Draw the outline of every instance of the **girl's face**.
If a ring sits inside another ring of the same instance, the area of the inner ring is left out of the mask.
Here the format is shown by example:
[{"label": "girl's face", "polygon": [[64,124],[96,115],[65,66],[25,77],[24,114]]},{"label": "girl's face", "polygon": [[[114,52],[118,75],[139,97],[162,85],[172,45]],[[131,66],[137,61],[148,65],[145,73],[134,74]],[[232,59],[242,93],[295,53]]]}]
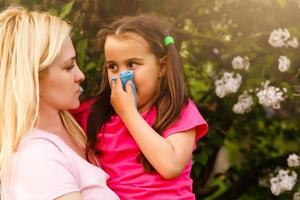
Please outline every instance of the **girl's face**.
[{"label": "girl's face", "polygon": [[126,33],[126,34],[115,36],[117,35],[111,35],[107,37],[104,48],[105,58],[106,62],[105,67],[107,68],[109,81],[110,85],[113,77],[119,77],[120,72],[124,71],[129,70],[134,72],[134,81],[136,88],[138,100],[138,108],[140,112],[142,112],[150,108],[153,104],[156,98],[159,93],[159,85],[160,81],[161,67],[158,61],[155,56],[150,50],[148,44],[143,37],[135,33]]},{"label": "girl's face", "polygon": [[84,80],[84,76],[78,67],[76,63],[76,56],[74,48],[70,37],[68,37],[62,46],[61,52],[50,66],[46,70],[41,76],[40,81],[40,89],[41,107],[46,106],[56,110],[61,110],[74,109],[78,107],[80,102],[79,103],[80,88],[79,83]]}]

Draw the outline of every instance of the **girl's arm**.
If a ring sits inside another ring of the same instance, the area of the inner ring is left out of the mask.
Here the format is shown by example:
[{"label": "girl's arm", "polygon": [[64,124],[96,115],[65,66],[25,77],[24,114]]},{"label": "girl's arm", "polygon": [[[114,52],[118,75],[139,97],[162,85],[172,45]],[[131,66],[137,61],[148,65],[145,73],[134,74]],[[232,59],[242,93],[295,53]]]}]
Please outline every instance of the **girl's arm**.
[{"label": "girl's arm", "polygon": [[134,96],[130,84],[132,83],[127,83],[126,88],[126,93],[122,88],[121,81],[118,79],[112,83],[112,89],[111,102],[115,110],[122,120],[143,153],[148,160],[161,176],[167,179],[171,179],[180,175],[184,169],[187,163],[191,159],[196,133],[195,128],[183,132],[177,133],[165,138],[160,135],[145,121],[136,108],[134,101]]}]

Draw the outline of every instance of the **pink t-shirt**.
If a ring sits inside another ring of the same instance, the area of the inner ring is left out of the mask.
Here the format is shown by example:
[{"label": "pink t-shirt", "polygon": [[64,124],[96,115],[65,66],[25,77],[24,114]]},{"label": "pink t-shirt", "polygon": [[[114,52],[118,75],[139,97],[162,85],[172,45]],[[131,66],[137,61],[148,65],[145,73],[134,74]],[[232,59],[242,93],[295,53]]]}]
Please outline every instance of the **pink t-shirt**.
[{"label": "pink t-shirt", "polygon": [[[107,183],[113,191],[117,193],[119,197],[123,200],[191,200],[195,199],[195,195],[192,192],[192,180],[190,177],[191,165],[191,161],[189,161],[182,174],[176,178],[169,180],[165,179],[157,173],[145,173],[143,166],[135,160],[141,151],[136,143],[119,116],[112,116],[109,122],[105,124],[105,129],[98,133],[98,138],[97,149],[101,151],[100,158],[101,165],[103,168],[110,176]],[[207,124],[201,115],[193,102],[189,100],[188,104],[181,111],[180,117],[163,132],[163,137],[167,137],[172,134],[185,131],[194,128],[196,129],[196,137],[195,142],[200,138],[206,134],[208,128]],[[86,131],[88,116],[90,112],[91,106],[94,100],[89,100],[81,105],[79,109],[73,113],[75,117]],[[156,116],[156,110],[153,106],[149,111],[142,113],[143,118],[151,125],[153,124]]]},{"label": "pink t-shirt", "polygon": [[116,200],[120,198],[107,186],[106,181],[109,176],[101,169],[91,164],[83,159],[68,146],[57,135],[37,129],[33,129],[31,133],[23,139],[17,151],[13,156],[13,167],[11,181],[12,185],[11,190],[8,190],[7,180],[3,177],[1,184],[1,195],[3,199],[12,200],[52,200],[69,193],[74,192],[80,192],[83,200],[97,200],[101,199],[110,200]]}]

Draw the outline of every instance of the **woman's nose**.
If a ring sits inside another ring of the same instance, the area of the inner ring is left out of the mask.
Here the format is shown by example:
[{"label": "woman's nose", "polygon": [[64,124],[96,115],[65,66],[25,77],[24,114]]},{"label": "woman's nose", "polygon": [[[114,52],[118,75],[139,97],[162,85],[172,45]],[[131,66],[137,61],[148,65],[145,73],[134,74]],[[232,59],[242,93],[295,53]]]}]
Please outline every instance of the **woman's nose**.
[{"label": "woman's nose", "polygon": [[85,76],[78,66],[77,67],[76,75],[75,79],[76,77],[76,82],[82,82],[85,78]]}]

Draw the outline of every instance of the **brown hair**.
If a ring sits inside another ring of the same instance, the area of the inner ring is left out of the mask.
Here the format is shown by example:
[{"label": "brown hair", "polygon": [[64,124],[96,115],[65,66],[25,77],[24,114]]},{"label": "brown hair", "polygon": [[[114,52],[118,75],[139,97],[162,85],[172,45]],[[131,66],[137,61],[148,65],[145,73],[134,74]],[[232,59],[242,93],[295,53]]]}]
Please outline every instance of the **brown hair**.
[{"label": "brown hair", "polygon": [[[165,71],[165,75],[161,79],[159,94],[157,99],[154,104],[157,110],[157,115],[153,125],[153,129],[160,134],[172,123],[178,118],[182,108],[187,101],[186,90],[183,71],[181,60],[177,49],[174,43],[166,47],[163,42],[166,36],[173,36],[171,32],[171,24],[166,20],[164,20],[160,17],[149,15],[139,15],[141,16],[128,17],[124,17],[114,22],[100,30],[97,36],[101,50],[103,50],[107,36],[128,33],[135,33],[143,37],[148,44],[151,52],[155,55],[158,60],[166,56],[167,58],[167,63]],[[110,102],[110,89],[107,70],[105,66],[102,70],[102,81],[99,95],[93,105],[87,122],[88,144],[92,149],[96,149],[97,137],[97,133],[101,130],[105,130],[105,123],[109,120],[111,115],[115,114],[114,110]],[[145,170],[148,172],[154,171],[154,169],[144,156],[142,153],[137,158],[139,162],[143,163]]]}]

